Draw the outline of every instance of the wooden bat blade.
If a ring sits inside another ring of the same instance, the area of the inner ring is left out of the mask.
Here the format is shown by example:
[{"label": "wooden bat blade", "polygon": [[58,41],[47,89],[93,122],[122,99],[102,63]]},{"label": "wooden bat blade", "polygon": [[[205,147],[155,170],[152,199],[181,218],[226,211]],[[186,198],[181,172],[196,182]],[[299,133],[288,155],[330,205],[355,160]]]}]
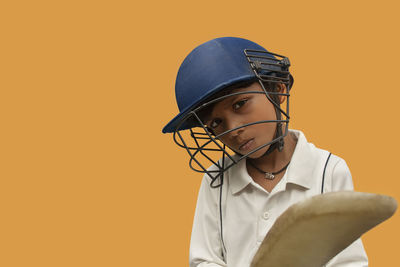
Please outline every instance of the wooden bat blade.
[{"label": "wooden bat blade", "polygon": [[389,196],[349,191],[325,193],[297,203],[288,208],[276,221],[264,239],[253,259],[251,267],[276,267],[285,266],[308,267],[320,267],[356,240],[364,233],[392,216],[397,208],[397,203],[395,199]]}]

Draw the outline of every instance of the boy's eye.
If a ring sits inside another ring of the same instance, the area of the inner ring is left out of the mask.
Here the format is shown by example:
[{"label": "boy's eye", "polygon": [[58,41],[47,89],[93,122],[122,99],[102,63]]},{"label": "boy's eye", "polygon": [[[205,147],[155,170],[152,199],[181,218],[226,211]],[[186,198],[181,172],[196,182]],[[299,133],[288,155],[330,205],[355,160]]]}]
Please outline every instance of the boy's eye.
[{"label": "boy's eye", "polygon": [[249,99],[243,99],[239,101],[238,101],[233,104],[233,109],[236,110],[242,107],[248,100]]},{"label": "boy's eye", "polygon": [[216,119],[212,120],[210,124],[210,128],[214,128],[218,127],[218,126],[221,122],[221,120],[219,119]]}]

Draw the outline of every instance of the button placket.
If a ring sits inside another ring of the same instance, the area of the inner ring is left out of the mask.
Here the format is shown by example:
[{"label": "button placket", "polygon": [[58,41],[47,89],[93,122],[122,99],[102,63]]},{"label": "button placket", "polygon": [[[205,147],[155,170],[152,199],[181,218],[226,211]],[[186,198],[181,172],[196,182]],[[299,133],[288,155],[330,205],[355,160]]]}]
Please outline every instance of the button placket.
[{"label": "button placket", "polygon": [[257,244],[260,244],[263,240],[264,239],[266,234],[266,230],[270,228],[271,221],[270,220],[271,216],[270,211],[263,211],[259,216],[259,224],[257,240]]}]

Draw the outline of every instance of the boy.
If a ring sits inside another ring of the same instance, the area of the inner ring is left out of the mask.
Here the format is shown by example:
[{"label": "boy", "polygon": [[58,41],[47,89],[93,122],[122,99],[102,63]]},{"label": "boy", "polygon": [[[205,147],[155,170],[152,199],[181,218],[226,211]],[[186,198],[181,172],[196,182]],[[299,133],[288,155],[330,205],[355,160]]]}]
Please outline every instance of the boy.
[{"label": "boy", "polygon": [[[291,205],[308,197],[330,191],[353,190],[351,175],[344,160],[316,147],[307,141],[302,132],[288,129],[289,117],[289,92],[293,84],[293,78],[289,71],[290,63],[288,58],[268,52],[262,46],[241,38],[225,37],[209,41],[194,49],[184,60],[179,70],[176,82],[176,98],[180,113],[164,127],[163,132],[172,132],[176,143],[187,150],[190,156],[189,166],[196,171],[205,173],[199,193],[192,233],[190,252],[190,266],[194,267],[215,266],[248,267],[261,242],[277,217]],[[367,266],[367,258],[360,239],[329,261],[328,266]],[[215,153],[220,153],[221,159],[217,162]],[[213,164],[208,169],[205,164]]]}]

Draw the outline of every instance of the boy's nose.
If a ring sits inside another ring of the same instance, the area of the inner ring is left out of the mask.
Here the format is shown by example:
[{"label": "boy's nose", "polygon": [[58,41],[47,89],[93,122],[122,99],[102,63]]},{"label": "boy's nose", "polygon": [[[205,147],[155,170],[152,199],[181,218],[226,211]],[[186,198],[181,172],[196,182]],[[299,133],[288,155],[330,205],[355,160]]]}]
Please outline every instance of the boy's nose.
[{"label": "boy's nose", "polygon": [[241,122],[237,121],[231,121],[227,124],[228,128],[227,130],[230,130],[235,129],[227,134],[231,137],[235,137],[239,135],[243,132],[244,128],[244,127],[238,128],[238,127],[242,126],[243,124]]}]

